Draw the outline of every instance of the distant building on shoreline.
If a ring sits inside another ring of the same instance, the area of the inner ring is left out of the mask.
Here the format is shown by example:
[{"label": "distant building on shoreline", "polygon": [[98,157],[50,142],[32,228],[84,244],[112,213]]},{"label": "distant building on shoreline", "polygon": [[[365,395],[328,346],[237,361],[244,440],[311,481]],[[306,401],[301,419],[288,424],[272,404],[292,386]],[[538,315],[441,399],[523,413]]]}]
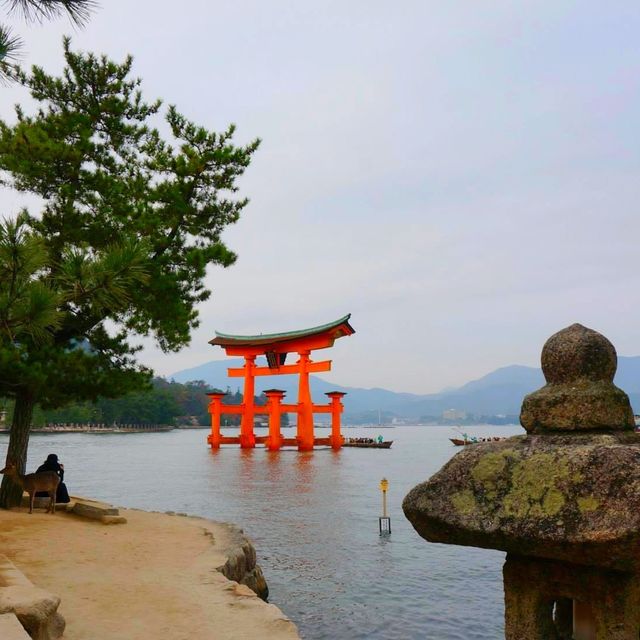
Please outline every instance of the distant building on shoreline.
[{"label": "distant building on shoreline", "polygon": [[466,420],[467,416],[467,412],[459,410],[453,409],[443,410],[442,415],[443,420],[451,421]]}]

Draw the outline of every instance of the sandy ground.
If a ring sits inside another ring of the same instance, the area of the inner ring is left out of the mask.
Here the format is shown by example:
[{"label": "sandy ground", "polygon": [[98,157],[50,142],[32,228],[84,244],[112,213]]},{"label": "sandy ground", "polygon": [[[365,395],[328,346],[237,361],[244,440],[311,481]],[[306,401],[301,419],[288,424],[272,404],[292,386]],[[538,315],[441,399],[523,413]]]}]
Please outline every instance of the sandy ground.
[{"label": "sandy ground", "polygon": [[[288,640],[299,637],[295,627],[276,606],[264,603],[245,587],[229,581],[214,569],[224,563],[228,534],[224,526],[200,519],[120,509],[120,513],[128,519],[127,524],[107,525],[62,512],[51,515],[38,510],[29,516],[26,509],[0,510],[0,550],[35,584],[61,597],[60,612],[66,620],[65,640],[203,640],[215,639]],[[213,533],[213,538],[203,532],[205,526]]]}]

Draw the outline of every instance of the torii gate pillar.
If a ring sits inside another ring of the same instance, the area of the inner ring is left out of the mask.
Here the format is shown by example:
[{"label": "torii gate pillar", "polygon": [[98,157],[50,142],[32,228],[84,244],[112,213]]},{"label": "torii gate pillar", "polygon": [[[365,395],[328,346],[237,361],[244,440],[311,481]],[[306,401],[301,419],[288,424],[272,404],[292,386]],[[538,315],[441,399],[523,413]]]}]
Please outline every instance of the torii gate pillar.
[{"label": "torii gate pillar", "polygon": [[210,397],[209,412],[211,415],[211,432],[207,439],[213,450],[214,449],[219,449],[221,442],[221,433],[220,429],[221,423],[221,415],[222,411],[221,406],[222,399],[226,394],[223,392],[214,392],[206,394]]},{"label": "torii gate pillar", "polygon": [[244,375],[243,412],[242,411],[240,430],[240,444],[241,448],[255,448],[255,441],[254,428],[255,406],[254,400],[255,390],[255,355],[245,355]]},{"label": "torii gate pillar", "polygon": [[305,451],[313,450],[314,446],[314,437],[313,410],[309,382],[310,351],[302,351],[298,362],[299,372],[299,387],[298,400],[299,406],[298,413],[297,430],[298,450]]},{"label": "torii gate pillar", "polygon": [[329,392],[325,394],[331,399],[330,409],[331,407],[332,425],[332,431],[330,440],[332,448],[335,450],[341,449],[343,442],[343,438],[340,431],[341,421],[341,414],[344,407],[341,402],[342,397],[347,394],[341,392]]},{"label": "torii gate pillar", "polygon": [[265,444],[267,449],[271,451],[276,451],[281,448],[283,441],[280,429],[281,427],[281,405],[285,392],[277,389],[265,390],[268,401],[269,415],[269,435]]}]

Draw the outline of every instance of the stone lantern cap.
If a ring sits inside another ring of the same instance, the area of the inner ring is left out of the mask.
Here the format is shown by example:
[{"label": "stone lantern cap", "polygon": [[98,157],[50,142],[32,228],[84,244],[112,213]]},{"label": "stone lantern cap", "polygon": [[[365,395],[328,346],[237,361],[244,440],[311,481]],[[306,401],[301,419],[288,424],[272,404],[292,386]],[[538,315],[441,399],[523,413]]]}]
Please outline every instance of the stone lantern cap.
[{"label": "stone lantern cap", "polygon": [[421,536],[430,541],[498,549],[522,556],[532,556],[623,570],[640,570],[640,437],[633,429],[633,415],[627,395],[612,384],[618,361],[614,347],[603,335],[575,323],[549,338],[542,351],[542,365],[547,384],[524,399],[520,421],[528,434],[503,441],[468,445],[428,481],[416,486],[406,497],[403,504],[405,514]]},{"label": "stone lantern cap", "polygon": [[573,324],[550,337],[543,347],[541,359],[542,368],[547,384],[539,390],[525,397],[520,416],[522,426],[530,433],[546,431],[577,431],[623,429],[634,429],[634,419],[627,395],[612,383],[617,367],[617,355],[614,347],[606,337],[579,324]]}]

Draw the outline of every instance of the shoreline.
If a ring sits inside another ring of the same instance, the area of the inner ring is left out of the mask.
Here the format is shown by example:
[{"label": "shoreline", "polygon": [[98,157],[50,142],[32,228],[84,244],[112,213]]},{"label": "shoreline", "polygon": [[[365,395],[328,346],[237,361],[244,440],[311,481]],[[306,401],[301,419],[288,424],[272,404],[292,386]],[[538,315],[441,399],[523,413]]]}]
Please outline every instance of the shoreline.
[{"label": "shoreline", "polygon": [[239,639],[293,640],[300,637],[294,623],[278,608],[261,600],[251,588],[259,588],[261,572],[255,563],[255,550],[246,536],[234,525],[181,514],[160,513],[129,509],[119,510],[128,523],[109,526],[61,511],[53,515],[37,509],[30,516],[24,507],[0,511],[0,549],[33,584],[62,598],[58,612],[67,620],[63,640],[146,640],[157,637],[168,640],[215,639]]},{"label": "shoreline", "polygon": [[[209,425],[156,425],[147,427],[114,427],[94,428],[86,426],[78,427],[44,428],[32,428],[29,434],[62,434],[79,433],[102,434],[125,433],[149,433],[196,430],[211,430]],[[345,430],[358,429],[393,429],[406,426],[423,428],[438,427],[462,428],[489,427],[499,429],[504,427],[521,426],[517,423],[494,424],[482,423],[459,425],[427,424],[417,424],[387,425],[342,425],[341,428]],[[0,435],[10,435],[10,428],[0,428]],[[330,425],[313,425],[317,429],[331,429]],[[239,426],[228,426],[224,429],[238,430]],[[295,425],[291,425],[282,429],[295,429]],[[265,429],[264,425],[254,427]],[[640,419],[637,424],[640,428]]]},{"label": "shoreline", "polygon": [[[146,433],[169,432],[181,428],[165,425],[156,425],[147,427],[129,427],[125,426],[119,427],[88,427],[90,426],[74,427],[44,428],[31,428],[29,432],[31,435],[36,434],[58,434],[81,433],[101,434],[122,433]],[[10,435],[10,429],[0,429],[0,435]]]}]

